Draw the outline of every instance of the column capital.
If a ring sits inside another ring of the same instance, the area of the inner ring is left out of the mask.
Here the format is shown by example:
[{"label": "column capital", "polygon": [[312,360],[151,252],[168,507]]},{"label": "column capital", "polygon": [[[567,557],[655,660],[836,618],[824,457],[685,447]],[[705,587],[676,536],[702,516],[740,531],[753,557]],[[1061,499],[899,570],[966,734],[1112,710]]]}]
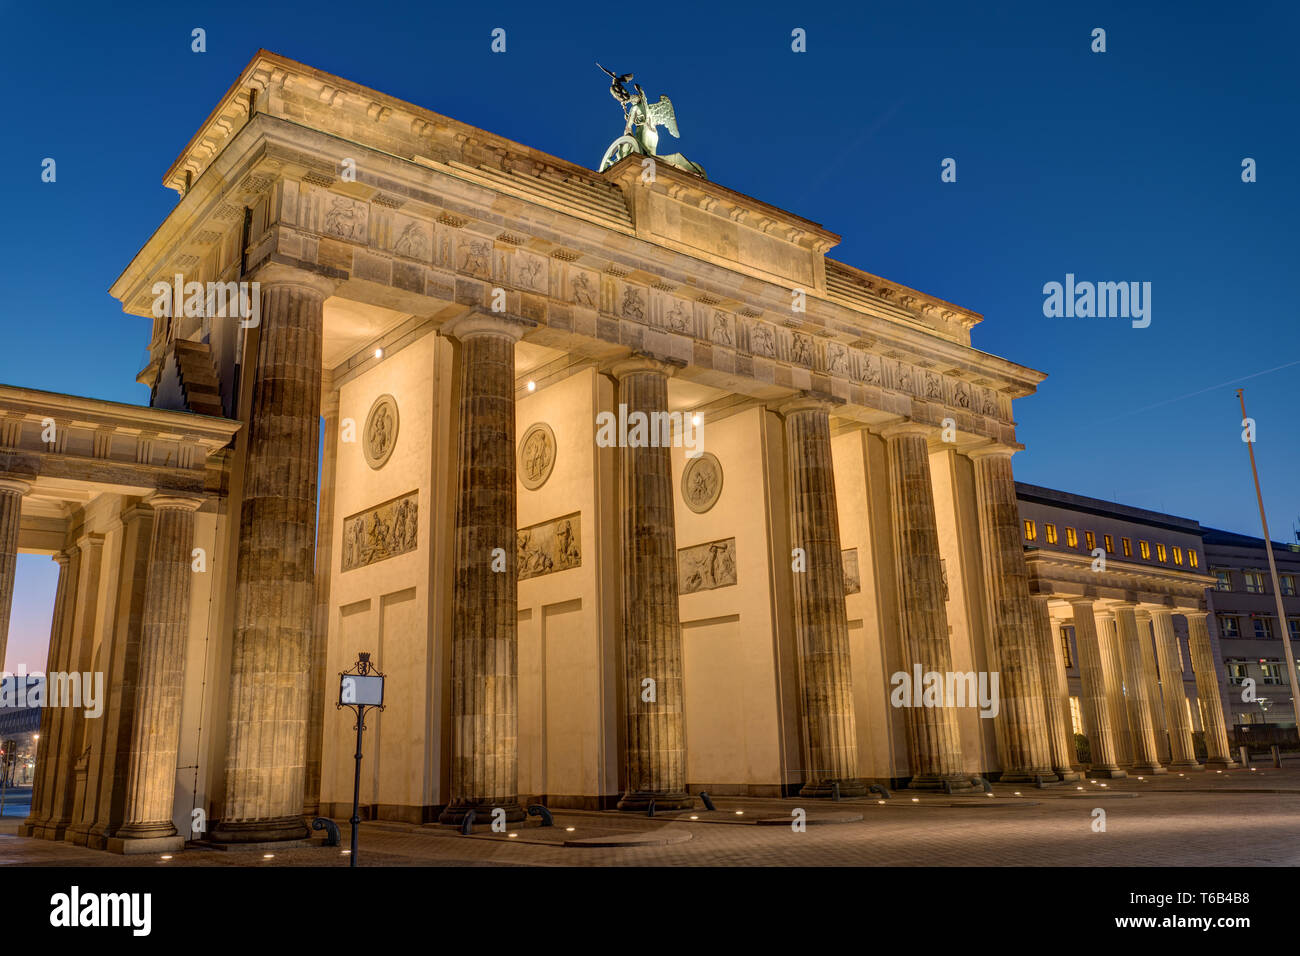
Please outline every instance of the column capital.
[{"label": "column capital", "polygon": [[480,335],[494,335],[507,338],[516,343],[529,328],[535,327],[536,323],[513,316],[477,311],[472,311],[466,315],[446,322],[438,330],[442,334],[462,341]]},{"label": "column capital", "polygon": [[804,412],[820,412],[828,414],[842,403],[831,397],[811,392],[803,392],[780,401],[770,407],[783,417]]},{"label": "column capital", "polygon": [[333,294],[340,281],[308,270],[282,263],[270,262],[259,268],[249,276],[249,280],[257,282],[262,292],[274,287],[295,287],[324,299]]},{"label": "column capital", "polygon": [[76,546],[83,554],[88,553],[92,548],[97,549],[102,548],[105,542],[105,538],[103,534],[95,533],[87,533],[77,539]]},{"label": "column capital", "polygon": [[340,391],[336,388],[331,388],[322,391],[321,402],[321,416],[327,418],[333,415],[337,415],[340,407]]},{"label": "column capital", "polygon": [[150,495],[143,502],[155,511],[167,510],[196,511],[205,503],[203,498],[176,494],[160,491]]},{"label": "column capital", "polygon": [[1100,613],[1095,608],[1095,599],[1091,597],[1078,597],[1068,600],[1071,607],[1077,609],[1081,608],[1092,614]]},{"label": "column capital", "polygon": [[990,444],[971,449],[965,452],[968,457],[976,461],[989,458],[1002,457],[1010,458],[1022,448],[1007,445],[996,442]]},{"label": "column capital", "polygon": [[903,420],[873,430],[882,438],[888,440],[898,437],[914,435],[928,439],[936,430],[935,426],[912,420]]},{"label": "column capital", "polygon": [[678,363],[656,357],[648,353],[634,352],[627,356],[610,361],[600,370],[620,380],[629,375],[648,372],[661,374],[665,377],[672,377],[684,363]]},{"label": "column capital", "polygon": [[1203,622],[1208,618],[1209,612],[1206,610],[1181,610],[1180,612],[1189,622],[1195,619]]},{"label": "column capital", "polygon": [[6,477],[0,477],[0,492],[4,492],[15,493],[21,495],[26,495],[31,489],[33,483],[21,479]]}]

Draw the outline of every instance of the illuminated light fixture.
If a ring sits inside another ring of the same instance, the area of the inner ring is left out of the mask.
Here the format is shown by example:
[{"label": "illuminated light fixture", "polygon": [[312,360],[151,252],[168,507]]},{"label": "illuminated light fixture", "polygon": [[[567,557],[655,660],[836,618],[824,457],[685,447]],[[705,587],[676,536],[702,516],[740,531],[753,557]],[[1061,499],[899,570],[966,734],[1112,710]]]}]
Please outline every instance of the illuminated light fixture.
[{"label": "illuminated light fixture", "polygon": [[881,799],[876,802],[880,805],[884,805],[885,804],[885,800]]},{"label": "illuminated light fixture", "polygon": [[173,856],[169,854],[165,854],[161,856],[161,860],[165,861],[173,859]]},{"label": "illuminated light fixture", "polygon": [[575,828],[571,826],[570,827],[566,827],[566,832],[574,832]]},{"label": "illuminated light fixture", "polygon": [[692,820],[697,820],[699,819],[698,815],[691,815],[690,818]]},{"label": "illuminated light fixture", "polygon": [[911,801],[915,803],[919,802],[919,798],[911,798]]},{"label": "illuminated light fixture", "polygon": [[531,392],[535,391],[536,387],[535,381],[531,380],[527,382],[527,391]]},{"label": "illuminated light fixture", "polygon": [[1256,772],[1256,768],[1255,767],[1251,767],[1250,770],[1252,772]]},{"label": "illuminated light fixture", "polygon": [[510,838],[515,838],[519,835],[516,833],[509,833],[508,836]]},{"label": "illuminated light fixture", "polygon": [[745,811],[741,810],[737,810],[736,812],[735,810],[735,815],[743,815]]},{"label": "illuminated light fixture", "polygon": [[264,854],[263,859],[267,860],[272,859],[276,856],[272,853]]},{"label": "illuminated light fixture", "polygon": [[1220,774],[1223,773],[1223,770],[1216,770],[1216,773]]},{"label": "illuminated light fixture", "polygon": [[1137,778],[1139,781],[1143,781],[1144,779],[1144,777],[1140,776]]},{"label": "illuminated light fixture", "polygon": [[1076,789],[1080,791],[1084,789],[1082,786],[1077,786]]},{"label": "illuminated light fixture", "polygon": [[699,413],[692,416],[692,425],[699,427],[702,423],[702,417]]},{"label": "illuminated light fixture", "polygon": [[382,348],[376,348],[374,352],[374,358],[378,359],[382,359],[384,353]]},{"label": "illuminated light fixture", "polygon": [[1021,796],[1021,792],[1018,791],[1013,793],[1016,796]]},{"label": "illuminated light fixture", "polygon": [[1105,783],[1101,783],[1100,786],[1104,788],[1106,788],[1108,785]]},{"label": "illuminated light fixture", "polygon": [[986,797],[991,798],[995,797],[993,793],[988,793],[987,792]]},{"label": "illuminated light fixture", "polygon": [[1097,782],[1096,780],[1090,780],[1090,783],[1095,784],[1093,785],[1097,784]]},{"label": "illuminated light fixture", "polygon": [[341,855],[345,856],[350,855],[350,851],[349,849],[345,849],[341,851]]}]

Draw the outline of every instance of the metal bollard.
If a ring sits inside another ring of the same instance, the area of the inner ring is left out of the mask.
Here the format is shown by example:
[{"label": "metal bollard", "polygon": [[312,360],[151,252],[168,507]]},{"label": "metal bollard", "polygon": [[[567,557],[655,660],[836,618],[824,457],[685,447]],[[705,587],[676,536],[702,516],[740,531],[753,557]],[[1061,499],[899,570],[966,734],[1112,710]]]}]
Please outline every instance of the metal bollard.
[{"label": "metal bollard", "polygon": [[647,809],[647,817],[654,817],[656,808],[655,799],[650,799]]},{"label": "metal bollard", "polygon": [[1274,768],[1281,768],[1281,757],[1279,745],[1273,744],[1270,748]]},{"label": "metal bollard", "polygon": [[462,835],[472,835],[475,817],[475,811],[470,809],[463,820],[461,826],[460,831]]},{"label": "metal bollard", "polygon": [[547,807],[539,804],[528,805],[527,812],[529,816],[539,816],[542,818],[541,827],[551,827],[554,825],[553,816]]},{"label": "metal bollard", "polygon": [[1248,767],[1250,763],[1250,757],[1248,745],[1240,745],[1238,748],[1238,754],[1239,762],[1242,767]]},{"label": "metal bollard", "polygon": [[706,809],[710,811],[715,811],[717,809],[713,803],[709,794],[707,791],[701,791],[699,796]]},{"label": "metal bollard", "polygon": [[832,802],[839,802],[841,799],[840,787],[838,781],[833,781],[831,785],[832,789]]},{"label": "metal bollard", "polygon": [[339,827],[332,819],[324,817],[316,817],[312,823],[312,830],[325,830],[327,835],[324,845],[330,847],[340,846],[341,838]]}]

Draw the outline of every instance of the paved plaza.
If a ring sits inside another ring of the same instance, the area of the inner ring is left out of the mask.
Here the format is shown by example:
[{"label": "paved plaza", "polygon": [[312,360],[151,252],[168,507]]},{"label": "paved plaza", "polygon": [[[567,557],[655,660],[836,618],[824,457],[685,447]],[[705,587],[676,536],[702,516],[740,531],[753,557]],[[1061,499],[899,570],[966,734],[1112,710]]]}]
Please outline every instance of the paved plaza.
[{"label": "paved plaza", "polygon": [[[888,800],[819,801],[716,797],[717,813],[700,810],[652,818],[624,813],[557,811],[552,830],[542,829],[536,817],[502,835],[480,828],[471,838],[440,826],[417,826],[377,821],[362,824],[359,865],[368,866],[1270,866],[1300,865],[1300,844],[1294,834],[1300,808],[1300,769],[1259,766],[1255,771],[1199,772],[1055,786],[1045,789],[995,784],[993,797],[894,792]],[[313,846],[248,850],[184,849],[165,862],[157,855],[124,857],[62,843],[17,838],[8,822],[0,839],[0,865],[119,866],[346,866],[349,829],[341,822],[344,848]],[[799,807],[808,812],[807,830],[798,833],[786,822]],[[1105,809],[1105,832],[1094,832],[1095,809]],[[583,839],[634,846],[562,845]]]}]

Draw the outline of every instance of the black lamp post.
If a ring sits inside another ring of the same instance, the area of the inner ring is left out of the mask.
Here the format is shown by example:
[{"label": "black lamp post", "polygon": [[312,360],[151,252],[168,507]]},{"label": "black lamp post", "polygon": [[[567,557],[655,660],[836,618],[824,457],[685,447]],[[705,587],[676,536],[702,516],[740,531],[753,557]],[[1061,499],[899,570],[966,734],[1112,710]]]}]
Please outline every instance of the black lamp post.
[{"label": "black lamp post", "polygon": [[350,868],[357,866],[359,818],[359,794],[362,753],[362,737],[365,727],[364,718],[366,707],[384,710],[384,675],[371,665],[369,652],[359,652],[358,660],[350,670],[340,673],[340,693],[336,708],[351,707],[356,711],[356,742],[353,811],[350,822],[351,828]]}]

